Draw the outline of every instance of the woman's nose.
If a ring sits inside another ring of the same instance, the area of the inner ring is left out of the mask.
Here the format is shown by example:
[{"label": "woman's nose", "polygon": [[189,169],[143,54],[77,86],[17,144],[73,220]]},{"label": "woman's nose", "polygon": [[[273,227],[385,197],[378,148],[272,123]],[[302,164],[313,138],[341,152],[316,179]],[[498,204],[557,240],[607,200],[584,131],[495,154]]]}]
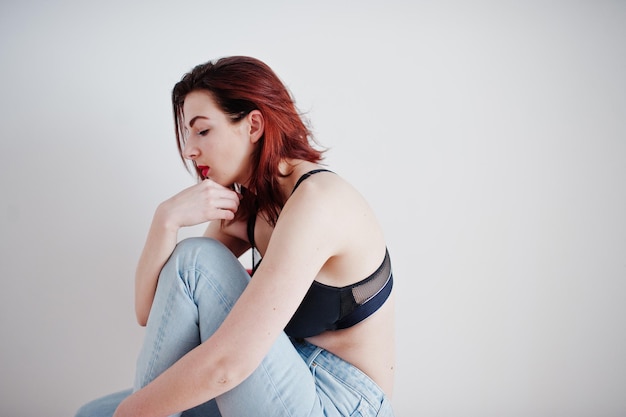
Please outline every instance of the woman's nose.
[{"label": "woman's nose", "polygon": [[188,139],[185,143],[183,150],[183,157],[186,159],[191,160],[195,160],[198,156],[198,149],[192,142],[192,140]]}]

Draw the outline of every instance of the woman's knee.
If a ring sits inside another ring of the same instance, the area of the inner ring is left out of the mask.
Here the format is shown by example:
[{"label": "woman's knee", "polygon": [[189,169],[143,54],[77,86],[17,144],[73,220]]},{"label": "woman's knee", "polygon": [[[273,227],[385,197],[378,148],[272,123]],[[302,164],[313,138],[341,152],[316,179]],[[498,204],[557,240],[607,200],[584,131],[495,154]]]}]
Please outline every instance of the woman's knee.
[{"label": "woman's knee", "polygon": [[247,284],[249,276],[237,257],[223,244],[217,240],[209,238],[199,237],[192,237],[180,241],[174,250],[164,270],[171,268],[175,268],[179,277],[188,279],[193,277],[198,278],[198,276],[211,277],[211,279],[233,281],[242,281],[242,284]]},{"label": "woman's knee", "polygon": [[195,255],[202,254],[206,256],[214,257],[233,256],[226,246],[216,239],[203,237],[189,237],[178,242],[173,252],[172,256],[188,255],[189,254]]},{"label": "woman's knee", "polygon": [[223,263],[227,263],[233,264],[238,261],[227,247],[217,240],[209,238],[199,237],[192,237],[181,240],[176,246],[168,262],[175,262],[178,270],[194,268],[198,267],[202,269],[216,267]]}]

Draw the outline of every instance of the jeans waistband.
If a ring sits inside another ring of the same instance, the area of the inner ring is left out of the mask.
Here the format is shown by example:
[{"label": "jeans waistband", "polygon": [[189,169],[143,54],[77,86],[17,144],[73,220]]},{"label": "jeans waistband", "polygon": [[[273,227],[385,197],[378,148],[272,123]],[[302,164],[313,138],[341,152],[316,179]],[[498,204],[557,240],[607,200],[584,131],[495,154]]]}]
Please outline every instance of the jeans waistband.
[{"label": "jeans waistband", "polygon": [[347,385],[358,392],[373,404],[381,404],[385,397],[385,395],[381,388],[369,377],[359,369],[330,352],[310,343],[304,339],[291,339],[294,346],[309,367],[319,365],[331,371]]}]

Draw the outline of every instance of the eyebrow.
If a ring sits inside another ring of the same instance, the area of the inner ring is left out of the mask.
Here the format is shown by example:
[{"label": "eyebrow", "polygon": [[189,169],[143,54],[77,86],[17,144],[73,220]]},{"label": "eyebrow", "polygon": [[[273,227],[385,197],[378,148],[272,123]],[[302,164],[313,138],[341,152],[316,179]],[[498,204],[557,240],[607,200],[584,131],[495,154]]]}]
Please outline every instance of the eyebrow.
[{"label": "eyebrow", "polygon": [[209,118],[205,116],[202,116],[198,115],[191,119],[189,123],[189,127],[192,128],[194,124],[197,120],[198,119],[204,119],[209,120]]}]

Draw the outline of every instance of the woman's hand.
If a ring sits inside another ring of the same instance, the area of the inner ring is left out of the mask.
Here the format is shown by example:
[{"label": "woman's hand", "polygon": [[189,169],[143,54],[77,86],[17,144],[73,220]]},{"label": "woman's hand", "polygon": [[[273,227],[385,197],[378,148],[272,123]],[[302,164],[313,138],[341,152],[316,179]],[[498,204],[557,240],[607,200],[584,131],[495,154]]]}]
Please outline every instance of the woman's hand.
[{"label": "woman's hand", "polygon": [[155,215],[169,226],[177,229],[182,227],[193,226],[213,220],[232,220],[239,206],[241,196],[234,191],[219,184],[210,179],[206,179],[201,182],[182,191],[160,204]]},{"label": "woman's hand", "polygon": [[163,266],[171,254],[177,242],[177,235],[180,228],[189,226],[193,226],[214,220],[232,220],[239,207],[240,195],[234,191],[211,180],[207,179],[182,191],[160,204],[156,210],[144,248],[137,267],[135,282],[135,306],[138,323],[142,326],[146,325],[156,289],[159,274]]}]

